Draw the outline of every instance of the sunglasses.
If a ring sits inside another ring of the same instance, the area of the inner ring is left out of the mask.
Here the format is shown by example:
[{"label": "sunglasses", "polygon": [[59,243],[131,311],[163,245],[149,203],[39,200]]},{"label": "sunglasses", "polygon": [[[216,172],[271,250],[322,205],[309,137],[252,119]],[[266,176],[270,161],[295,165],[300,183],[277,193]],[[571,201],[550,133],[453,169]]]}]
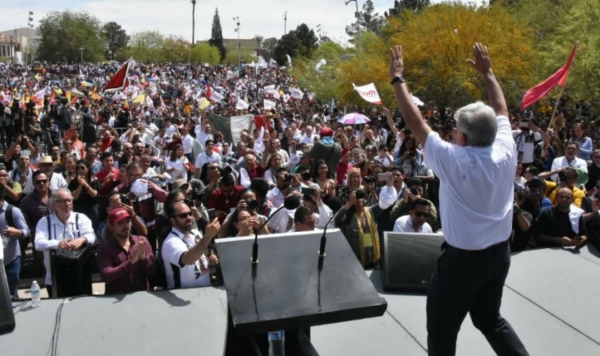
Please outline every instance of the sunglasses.
[{"label": "sunglasses", "polygon": [[188,217],[191,217],[192,216],[192,212],[190,211],[191,212],[181,213],[176,215],[177,218],[184,219]]},{"label": "sunglasses", "polygon": [[36,180],[35,183],[36,184],[38,185],[43,184],[47,184],[48,182],[48,180]]},{"label": "sunglasses", "polygon": [[428,218],[430,215],[430,213],[416,211],[415,214],[416,217],[423,217]]}]

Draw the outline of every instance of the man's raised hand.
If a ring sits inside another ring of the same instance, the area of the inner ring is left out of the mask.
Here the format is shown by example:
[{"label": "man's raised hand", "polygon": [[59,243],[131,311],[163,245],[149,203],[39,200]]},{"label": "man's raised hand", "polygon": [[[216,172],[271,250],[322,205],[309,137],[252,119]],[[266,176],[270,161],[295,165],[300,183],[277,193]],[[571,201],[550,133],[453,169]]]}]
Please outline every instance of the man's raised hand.
[{"label": "man's raised hand", "polygon": [[481,74],[487,74],[491,69],[491,61],[488,52],[487,47],[480,43],[475,43],[473,47],[473,53],[476,60],[467,59],[467,63],[471,64],[471,67]]},{"label": "man's raised hand", "polygon": [[389,72],[390,80],[392,80],[396,77],[402,76],[404,68],[403,61],[403,57],[402,46],[396,45],[390,49],[391,54],[390,57]]}]

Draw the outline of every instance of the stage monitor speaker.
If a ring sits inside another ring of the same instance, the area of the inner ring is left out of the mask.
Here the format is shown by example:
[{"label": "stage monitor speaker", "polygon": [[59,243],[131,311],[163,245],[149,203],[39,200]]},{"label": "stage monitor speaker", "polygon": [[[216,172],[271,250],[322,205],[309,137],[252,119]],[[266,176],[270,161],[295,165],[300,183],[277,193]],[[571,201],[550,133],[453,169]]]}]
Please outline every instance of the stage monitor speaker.
[{"label": "stage monitor speaker", "polygon": [[422,292],[427,291],[431,277],[436,267],[438,258],[442,255],[441,247],[444,241],[444,236],[440,234],[406,233],[402,232],[385,232],[382,246],[383,250],[381,265],[382,281],[384,290],[389,291],[414,292]]},{"label": "stage monitor speaker", "polygon": [[[12,307],[12,302],[10,296],[7,278],[2,258],[0,260],[0,335],[12,332],[15,327],[15,320],[14,313]],[[0,247],[1,249],[1,242]]]}]

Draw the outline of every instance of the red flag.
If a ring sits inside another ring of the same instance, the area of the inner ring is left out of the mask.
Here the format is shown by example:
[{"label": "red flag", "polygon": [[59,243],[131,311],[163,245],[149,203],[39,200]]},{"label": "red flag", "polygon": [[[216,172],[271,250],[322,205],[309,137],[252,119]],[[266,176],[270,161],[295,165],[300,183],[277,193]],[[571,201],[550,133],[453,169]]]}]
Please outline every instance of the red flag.
[{"label": "red flag", "polygon": [[578,47],[578,43],[576,43],[568,59],[566,64],[543,82],[528,90],[524,95],[520,109],[523,110],[538,101],[551,91],[555,87],[559,85],[564,87],[567,78]]},{"label": "red flag", "polygon": [[212,90],[211,86],[208,86],[206,94],[206,98],[209,99],[211,98],[212,94]]},{"label": "red flag", "polygon": [[128,74],[131,60],[129,60],[123,64],[123,65],[115,74],[109,81],[105,86],[103,90],[104,92],[108,91],[123,90],[129,85]]}]

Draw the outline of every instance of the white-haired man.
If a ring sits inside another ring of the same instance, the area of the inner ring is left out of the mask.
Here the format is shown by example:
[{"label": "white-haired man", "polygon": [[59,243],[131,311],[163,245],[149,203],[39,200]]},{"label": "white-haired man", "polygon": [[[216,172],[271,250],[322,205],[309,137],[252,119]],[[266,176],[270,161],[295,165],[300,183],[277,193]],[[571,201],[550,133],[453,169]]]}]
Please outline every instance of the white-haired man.
[{"label": "white-haired man", "polygon": [[[464,319],[469,312],[473,323],[485,336],[497,355],[528,355],[527,351],[511,326],[499,313],[504,284],[510,265],[509,240],[513,210],[513,178],[517,163],[516,147],[512,135],[505,98],[492,70],[487,48],[478,43],[472,48],[476,59],[467,61],[481,76],[488,91],[490,106],[478,102],[459,109],[454,116],[458,127],[452,131],[456,144],[445,143],[424,121],[412,98],[402,75],[404,70],[402,47],[397,45],[391,49],[389,73],[399,108],[406,123],[419,142],[425,143],[425,164],[433,170],[440,179],[440,213],[445,237],[444,252],[433,275],[428,291],[427,306],[428,355],[455,355],[457,335]],[[484,191],[488,194],[483,200],[480,195]]]},{"label": "white-haired man", "polygon": [[46,271],[45,282],[49,295],[52,295],[52,276],[50,256],[50,251],[60,249],[75,250],[87,244],[93,244],[96,238],[91,221],[88,217],[83,214],[73,212],[73,198],[71,193],[68,189],[60,188],[53,192],[50,198],[50,205],[55,212],[39,220],[37,224],[35,236],[35,248],[39,251],[43,251],[44,257],[44,263]]}]

